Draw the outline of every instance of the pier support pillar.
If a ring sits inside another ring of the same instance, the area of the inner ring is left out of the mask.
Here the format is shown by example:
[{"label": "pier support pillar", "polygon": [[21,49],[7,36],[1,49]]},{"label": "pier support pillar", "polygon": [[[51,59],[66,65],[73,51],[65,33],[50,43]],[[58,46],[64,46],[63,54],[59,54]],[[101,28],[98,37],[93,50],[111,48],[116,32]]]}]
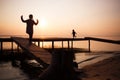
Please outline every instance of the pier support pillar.
[{"label": "pier support pillar", "polygon": [[41,74],[39,78],[41,79],[39,80],[77,80],[77,78],[75,74],[75,72],[73,66],[73,53],[72,53],[69,51],[63,51],[59,50],[61,51],[55,51],[52,55],[52,61],[48,68]]}]

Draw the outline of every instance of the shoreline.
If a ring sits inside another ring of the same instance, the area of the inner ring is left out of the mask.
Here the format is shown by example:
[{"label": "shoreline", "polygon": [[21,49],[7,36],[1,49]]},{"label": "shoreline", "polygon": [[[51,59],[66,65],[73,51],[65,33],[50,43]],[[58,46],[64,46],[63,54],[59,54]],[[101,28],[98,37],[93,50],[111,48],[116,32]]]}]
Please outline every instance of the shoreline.
[{"label": "shoreline", "polygon": [[120,60],[120,53],[118,53],[113,56],[106,59],[100,61],[96,63],[89,65],[86,66],[81,69],[83,72],[84,76],[79,75],[80,78],[82,78],[82,80],[119,80],[120,78],[119,73],[120,75],[120,62],[119,64]]}]

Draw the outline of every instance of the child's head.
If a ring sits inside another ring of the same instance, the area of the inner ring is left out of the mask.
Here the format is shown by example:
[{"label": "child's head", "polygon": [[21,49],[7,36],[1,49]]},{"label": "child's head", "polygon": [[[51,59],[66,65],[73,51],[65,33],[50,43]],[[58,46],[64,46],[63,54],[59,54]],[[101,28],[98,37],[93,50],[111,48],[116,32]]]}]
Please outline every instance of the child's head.
[{"label": "child's head", "polygon": [[31,13],[29,16],[30,19],[33,19],[33,15]]}]

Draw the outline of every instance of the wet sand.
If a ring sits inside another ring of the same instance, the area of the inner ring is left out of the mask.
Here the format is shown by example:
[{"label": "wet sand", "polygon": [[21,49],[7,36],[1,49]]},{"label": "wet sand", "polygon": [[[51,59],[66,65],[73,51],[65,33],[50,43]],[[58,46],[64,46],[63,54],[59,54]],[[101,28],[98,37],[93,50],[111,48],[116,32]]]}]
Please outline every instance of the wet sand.
[{"label": "wet sand", "polygon": [[[82,76],[82,80],[120,80],[120,75],[119,77],[120,73],[120,53],[111,53],[109,54],[114,54],[114,56],[108,58],[97,62],[97,63],[89,65],[86,66],[82,68],[84,76]],[[81,76],[80,74],[79,76]]]}]

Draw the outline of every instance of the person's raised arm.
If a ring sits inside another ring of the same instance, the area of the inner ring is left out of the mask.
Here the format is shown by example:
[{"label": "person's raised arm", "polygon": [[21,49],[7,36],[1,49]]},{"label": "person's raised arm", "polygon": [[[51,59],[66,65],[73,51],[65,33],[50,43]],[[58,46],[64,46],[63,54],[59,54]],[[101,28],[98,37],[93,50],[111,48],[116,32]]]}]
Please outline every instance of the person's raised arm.
[{"label": "person's raised arm", "polygon": [[23,18],[23,14],[21,17],[22,22],[26,22]]},{"label": "person's raised arm", "polygon": [[34,23],[36,26],[39,22],[37,18],[37,22]]}]

